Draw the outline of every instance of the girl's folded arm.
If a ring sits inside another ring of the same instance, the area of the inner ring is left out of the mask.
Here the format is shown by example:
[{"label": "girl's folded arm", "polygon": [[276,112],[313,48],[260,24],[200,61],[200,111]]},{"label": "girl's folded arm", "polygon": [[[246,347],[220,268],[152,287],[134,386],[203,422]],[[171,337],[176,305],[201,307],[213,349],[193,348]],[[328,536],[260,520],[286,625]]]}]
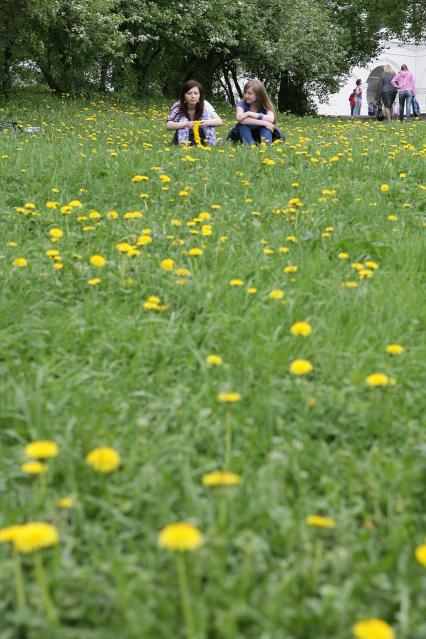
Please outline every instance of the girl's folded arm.
[{"label": "girl's folded arm", "polygon": [[192,128],[193,126],[193,122],[189,121],[183,122],[168,120],[166,123],[166,130],[177,130],[185,128]]},{"label": "girl's folded arm", "polygon": [[246,119],[246,113],[241,107],[237,107],[236,112],[236,118],[237,122],[241,122]]},{"label": "girl's folded arm", "polygon": [[206,120],[204,120],[205,125],[214,127],[218,127],[223,125],[223,121],[217,113],[213,111]]}]

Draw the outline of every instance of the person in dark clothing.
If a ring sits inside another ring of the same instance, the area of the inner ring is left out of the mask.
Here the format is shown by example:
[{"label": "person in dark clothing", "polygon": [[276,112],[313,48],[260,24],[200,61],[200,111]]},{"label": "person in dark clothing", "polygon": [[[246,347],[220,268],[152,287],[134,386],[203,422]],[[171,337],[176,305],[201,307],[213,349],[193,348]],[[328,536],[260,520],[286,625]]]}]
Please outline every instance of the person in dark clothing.
[{"label": "person in dark clothing", "polygon": [[395,77],[395,73],[390,65],[385,65],[384,69],[379,81],[378,89],[376,99],[383,103],[385,114],[388,121],[392,121],[393,104],[396,98],[397,93],[394,86],[391,84],[391,80]]}]

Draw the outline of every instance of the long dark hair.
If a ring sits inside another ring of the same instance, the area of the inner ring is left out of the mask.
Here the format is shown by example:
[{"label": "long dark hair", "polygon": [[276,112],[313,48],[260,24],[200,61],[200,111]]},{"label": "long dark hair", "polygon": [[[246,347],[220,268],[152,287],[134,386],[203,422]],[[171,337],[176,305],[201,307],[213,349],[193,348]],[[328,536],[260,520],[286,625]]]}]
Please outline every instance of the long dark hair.
[{"label": "long dark hair", "polygon": [[184,115],[189,119],[188,105],[186,103],[185,98],[185,94],[193,88],[196,87],[199,89],[200,94],[200,98],[198,102],[195,107],[194,120],[198,120],[202,119],[202,115],[204,110],[204,93],[203,86],[198,81],[194,80],[187,80],[183,85],[181,89],[180,96],[180,112]]}]

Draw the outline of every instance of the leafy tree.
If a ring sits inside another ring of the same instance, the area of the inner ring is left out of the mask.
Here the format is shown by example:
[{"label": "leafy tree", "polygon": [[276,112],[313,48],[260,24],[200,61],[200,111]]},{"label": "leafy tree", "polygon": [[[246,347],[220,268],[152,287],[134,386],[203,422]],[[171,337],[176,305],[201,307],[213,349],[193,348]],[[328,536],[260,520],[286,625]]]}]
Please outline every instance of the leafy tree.
[{"label": "leafy tree", "polygon": [[14,58],[28,32],[29,26],[27,17],[32,4],[31,0],[2,0],[2,4],[0,26],[0,93],[7,94],[11,88],[12,82],[12,78],[11,69]]}]

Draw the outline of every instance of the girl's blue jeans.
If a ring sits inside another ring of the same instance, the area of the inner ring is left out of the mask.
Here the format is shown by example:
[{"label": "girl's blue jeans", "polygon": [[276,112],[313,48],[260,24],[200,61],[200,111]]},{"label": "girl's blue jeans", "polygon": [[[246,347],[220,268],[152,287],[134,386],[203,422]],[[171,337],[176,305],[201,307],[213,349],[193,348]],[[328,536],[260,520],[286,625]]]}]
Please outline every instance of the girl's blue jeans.
[{"label": "girl's blue jeans", "polygon": [[399,115],[401,120],[404,115],[404,104],[406,104],[406,117],[409,118],[411,117],[412,104],[413,96],[413,91],[409,90],[403,90],[399,92]]},{"label": "girl's blue jeans", "polygon": [[263,126],[253,127],[248,125],[240,124],[237,127],[241,142],[245,145],[254,145],[263,139],[267,145],[272,144],[272,132],[267,128]]}]

